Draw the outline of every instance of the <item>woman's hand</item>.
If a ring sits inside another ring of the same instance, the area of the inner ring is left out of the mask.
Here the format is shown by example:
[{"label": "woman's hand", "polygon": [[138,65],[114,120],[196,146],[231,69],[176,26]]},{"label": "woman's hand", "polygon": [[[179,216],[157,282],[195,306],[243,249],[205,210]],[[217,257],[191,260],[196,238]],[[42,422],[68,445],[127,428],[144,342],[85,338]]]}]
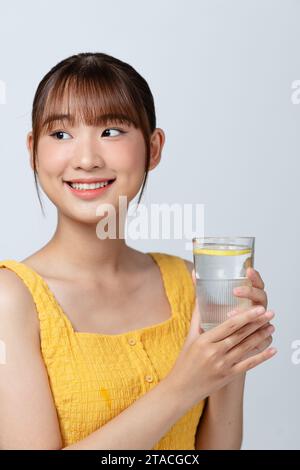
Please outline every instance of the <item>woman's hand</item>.
[{"label": "woman's hand", "polygon": [[[171,371],[166,378],[172,382],[172,386],[184,397],[188,404],[192,406],[229,383],[238,375],[255,367],[272,357],[277,351],[273,348],[265,348],[260,352],[253,352],[264,343],[270,335],[269,326],[269,320],[274,317],[274,312],[265,310],[264,306],[257,305],[233,315],[216,327],[206,332],[201,329],[201,321],[197,296],[188,335],[181,351]],[[193,270],[192,276],[195,284],[195,274]]]},{"label": "woman's hand", "polygon": [[[233,294],[241,298],[246,298],[252,301],[253,306],[263,306],[266,310],[268,303],[268,299],[266,291],[264,290],[265,286],[264,282],[260,275],[260,273],[250,266],[247,270],[246,274],[248,278],[252,282],[252,287],[248,286],[242,286],[234,289]],[[250,357],[266,349],[272,342],[272,338],[271,334],[268,337],[264,338],[262,342],[256,346],[253,350],[248,352],[244,357]],[[272,325],[268,322],[267,324],[260,328],[265,328]],[[234,312],[229,312],[235,314],[239,312],[235,311],[232,311]],[[270,330],[270,333],[274,333],[274,330]]]},{"label": "woman's hand", "polygon": [[267,295],[264,289],[265,285],[258,271],[253,268],[248,267],[247,270],[246,275],[251,282],[253,287],[248,286],[244,286],[238,287],[233,290],[234,295],[238,297],[250,299],[254,305],[262,305],[266,310],[268,302]]},{"label": "woman's hand", "polygon": [[[238,287],[233,290],[233,294],[241,298],[245,298],[251,300],[253,306],[262,306],[267,310],[268,300],[267,294],[265,290],[265,285],[263,280],[258,271],[251,267],[247,267],[246,275],[251,282],[253,286],[242,286]],[[262,340],[262,342],[255,347],[252,351],[247,352],[244,358],[245,359],[265,350],[271,344],[273,339],[272,334],[276,328],[272,327],[275,329],[270,330],[270,335]],[[239,309],[229,312],[228,316],[232,316],[239,313]],[[194,269],[192,273],[192,277],[194,285],[196,289],[196,282]],[[261,329],[273,326],[268,322],[260,328],[263,328]]]}]

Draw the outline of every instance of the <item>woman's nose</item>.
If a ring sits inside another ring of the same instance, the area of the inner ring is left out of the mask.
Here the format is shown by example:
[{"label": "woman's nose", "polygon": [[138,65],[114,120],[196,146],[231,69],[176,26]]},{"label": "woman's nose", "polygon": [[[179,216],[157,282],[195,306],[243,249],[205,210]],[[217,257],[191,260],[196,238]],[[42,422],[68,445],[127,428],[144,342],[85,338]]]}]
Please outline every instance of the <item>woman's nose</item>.
[{"label": "woman's nose", "polygon": [[101,167],[105,166],[105,162],[101,153],[101,149],[99,148],[99,144],[97,145],[93,142],[91,138],[85,138],[76,148],[76,150],[72,160],[74,168],[80,167],[87,170],[96,167]]}]

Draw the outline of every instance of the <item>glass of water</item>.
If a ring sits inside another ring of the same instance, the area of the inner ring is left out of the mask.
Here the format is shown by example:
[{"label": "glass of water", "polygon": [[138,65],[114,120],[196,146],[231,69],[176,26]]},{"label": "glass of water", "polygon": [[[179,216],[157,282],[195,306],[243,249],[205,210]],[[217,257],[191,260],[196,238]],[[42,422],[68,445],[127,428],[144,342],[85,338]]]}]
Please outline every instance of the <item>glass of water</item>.
[{"label": "glass of water", "polygon": [[196,283],[196,292],[202,323],[202,328],[206,331],[216,326],[228,318],[227,313],[231,310],[238,308],[240,310],[248,309],[252,306],[252,302],[248,299],[236,297],[233,293],[233,288],[246,285],[251,286],[251,282],[246,276],[246,271],[248,267],[254,267],[254,253],[255,237],[197,237],[192,239],[193,243],[193,253]]}]

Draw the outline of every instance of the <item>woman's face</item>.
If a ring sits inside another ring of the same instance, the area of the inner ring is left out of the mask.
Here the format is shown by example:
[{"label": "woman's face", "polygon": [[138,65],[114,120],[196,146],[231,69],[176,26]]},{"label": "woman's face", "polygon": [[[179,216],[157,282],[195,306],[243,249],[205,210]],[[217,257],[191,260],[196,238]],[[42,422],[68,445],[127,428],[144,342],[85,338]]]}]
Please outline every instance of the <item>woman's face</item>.
[{"label": "woman's face", "polygon": [[[46,194],[59,211],[72,218],[85,222],[94,223],[99,220],[96,211],[102,203],[108,203],[114,206],[117,214],[119,207],[119,196],[127,196],[126,206],[137,194],[142,184],[145,172],[146,148],[142,132],[129,124],[97,126],[89,126],[81,123],[75,127],[60,124],[47,134],[42,134],[39,139],[37,153],[37,170],[40,184]],[[66,182],[75,179],[116,179],[112,184],[92,195],[92,199],[77,195],[81,190],[73,191]],[[159,163],[164,142],[164,132],[160,129],[156,129],[151,137],[151,158],[149,167],[150,171]],[[32,131],[27,135],[27,146],[31,156],[31,166],[33,170],[32,149]]]}]

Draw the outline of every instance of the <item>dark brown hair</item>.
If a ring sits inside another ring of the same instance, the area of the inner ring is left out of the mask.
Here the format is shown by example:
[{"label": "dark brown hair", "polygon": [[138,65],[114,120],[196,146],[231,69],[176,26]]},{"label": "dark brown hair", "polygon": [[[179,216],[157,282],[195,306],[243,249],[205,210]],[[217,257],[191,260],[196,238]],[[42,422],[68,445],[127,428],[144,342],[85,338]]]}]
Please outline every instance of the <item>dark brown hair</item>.
[{"label": "dark brown hair", "polygon": [[124,122],[142,130],[146,147],[145,173],[141,191],[138,201],[138,205],[141,199],[147,179],[150,156],[150,137],[156,127],[156,118],[154,100],[150,89],[145,79],[129,64],[107,54],[98,52],[94,53],[88,52],[71,56],[58,63],[43,77],[37,88],[34,98],[32,112],[33,156],[34,178],[39,201],[43,212],[43,208],[40,196],[37,178],[38,174],[36,164],[38,141],[41,134],[52,129],[54,124],[58,123],[57,115],[63,113],[61,109],[63,98],[67,97],[67,108],[63,114],[69,114],[72,125],[80,120],[86,124],[96,126],[102,124]]}]

